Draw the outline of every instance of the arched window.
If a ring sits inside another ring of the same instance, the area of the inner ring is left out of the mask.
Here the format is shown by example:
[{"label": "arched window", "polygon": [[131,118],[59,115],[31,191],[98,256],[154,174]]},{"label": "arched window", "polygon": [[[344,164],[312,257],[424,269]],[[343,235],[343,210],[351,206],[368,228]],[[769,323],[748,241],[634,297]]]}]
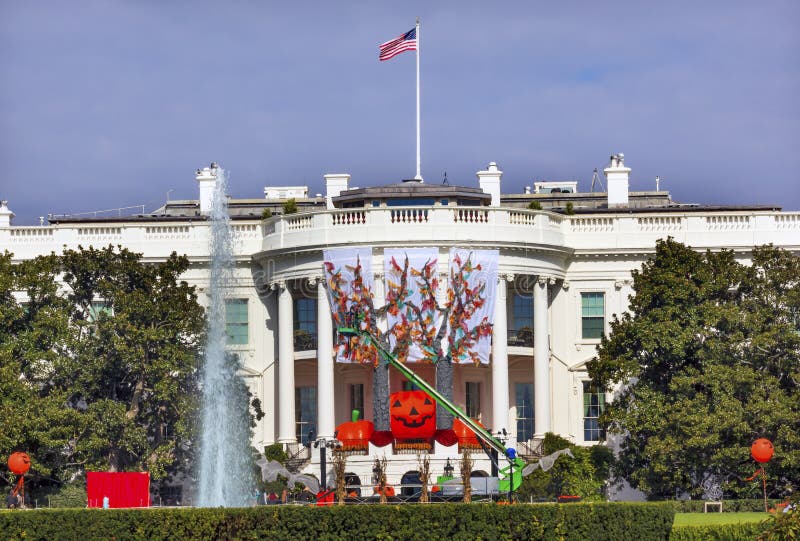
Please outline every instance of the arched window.
[{"label": "arched window", "polygon": [[[414,471],[409,471],[404,474],[401,479],[401,485],[403,485],[401,489],[401,496],[412,496],[419,495],[421,492],[421,482],[418,471],[412,470]],[[404,485],[415,485],[413,486],[406,486]]]},{"label": "arched window", "polygon": [[344,476],[345,480],[345,492],[347,497],[361,497],[361,481],[359,476],[351,472],[346,472]]},{"label": "arched window", "polygon": [[482,470],[473,470],[470,475],[471,478],[484,478],[489,477],[488,473]]}]

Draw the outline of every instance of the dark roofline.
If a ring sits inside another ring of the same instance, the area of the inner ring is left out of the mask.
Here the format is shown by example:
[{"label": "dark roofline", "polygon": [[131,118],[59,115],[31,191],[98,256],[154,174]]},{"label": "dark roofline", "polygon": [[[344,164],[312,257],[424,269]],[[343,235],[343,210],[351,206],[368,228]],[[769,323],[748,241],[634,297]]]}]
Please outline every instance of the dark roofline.
[{"label": "dark roofline", "polygon": [[[47,221],[51,224],[63,224],[100,223],[104,224],[119,223],[165,222],[204,222],[208,220],[208,215],[196,215],[177,216],[171,215],[140,215],[117,217],[64,217],[52,218]],[[261,220],[260,215],[246,216],[238,215],[234,215],[229,217],[232,221],[251,220]]]},{"label": "dark roofline", "polygon": [[344,191],[338,196],[332,198],[332,202],[336,205],[342,203],[372,199],[424,198],[465,198],[476,199],[486,202],[491,202],[491,195],[484,192],[481,188],[435,184],[426,184],[418,182],[405,182],[403,183],[369,187],[357,188]]},{"label": "dark roofline", "polygon": [[[682,212],[686,213],[703,212],[740,212],[755,211],[757,212],[782,211],[782,207],[766,205],[718,205],[682,204],[673,204],[675,205],[644,207],[620,207],[610,208],[606,207],[598,208],[586,208],[574,207],[574,214],[618,214]],[[550,210],[558,213],[565,214],[565,209],[559,208],[551,208]]]}]

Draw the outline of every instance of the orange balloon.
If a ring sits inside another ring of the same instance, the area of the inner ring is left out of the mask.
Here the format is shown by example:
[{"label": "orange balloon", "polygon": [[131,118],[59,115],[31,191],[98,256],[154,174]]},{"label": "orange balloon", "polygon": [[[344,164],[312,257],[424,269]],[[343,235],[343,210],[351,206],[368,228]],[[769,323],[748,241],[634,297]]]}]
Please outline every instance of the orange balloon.
[{"label": "orange balloon", "polygon": [[8,458],[8,467],[11,472],[17,475],[21,475],[27,472],[30,468],[30,458],[25,452],[15,452]]},{"label": "orange balloon", "polygon": [[763,438],[759,438],[752,443],[751,450],[751,455],[758,463],[766,463],[771,459],[774,453],[774,447],[770,440]]}]

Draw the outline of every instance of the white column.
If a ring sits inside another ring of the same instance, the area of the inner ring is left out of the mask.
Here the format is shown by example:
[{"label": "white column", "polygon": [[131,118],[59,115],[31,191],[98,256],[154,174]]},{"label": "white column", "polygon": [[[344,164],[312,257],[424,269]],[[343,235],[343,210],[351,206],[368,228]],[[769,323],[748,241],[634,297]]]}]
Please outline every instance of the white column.
[{"label": "white column", "polygon": [[296,443],[295,410],[295,388],[294,365],[293,326],[293,300],[287,284],[279,285],[278,311],[278,391],[279,403],[278,442],[283,443]]},{"label": "white column", "polygon": [[318,374],[317,381],[318,415],[318,438],[332,438],[335,430],[334,399],[334,368],[332,334],[332,319],[328,296],[325,287],[325,282],[322,278],[317,280],[317,366]]},{"label": "white column", "polygon": [[538,438],[543,437],[545,433],[551,431],[550,418],[550,384],[549,361],[550,354],[548,320],[548,281],[546,277],[540,276],[534,285],[534,436]]},{"label": "white column", "polygon": [[492,400],[493,410],[492,429],[496,432],[503,430],[509,431],[508,417],[509,413],[508,349],[507,344],[507,289],[505,276],[501,275],[498,281],[494,314],[494,322],[492,338]]}]

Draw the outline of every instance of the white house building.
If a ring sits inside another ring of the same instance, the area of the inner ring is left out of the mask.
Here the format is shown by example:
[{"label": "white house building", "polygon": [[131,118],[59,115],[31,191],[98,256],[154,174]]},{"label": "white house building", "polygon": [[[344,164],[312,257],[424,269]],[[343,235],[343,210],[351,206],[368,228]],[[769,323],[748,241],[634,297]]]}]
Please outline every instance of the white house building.
[{"label": "white house building", "polygon": [[[230,200],[229,207],[235,241],[236,277],[227,295],[229,348],[241,355],[243,376],[267,413],[255,430],[253,445],[259,449],[276,442],[284,444],[308,472],[319,474],[319,451],[311,442],[333,440],[338,424],[350,420],[352,410],[358,409],[367,420],[372,418],[372,369],[363,365],[334,363],[334,332],[323,273],[323,250],[340,247],[369,247],[374,259],[376,305],[382,304],[383,251],[392,247],[438,247],[441,278],[445,281],[450,247],[499,250],[491,357],[489,365],[456,365],[453,401],[525,456],[537,455],[537,444],[546,432],[555,432],[578,444],[593,444],[605,440],[596,420],[605,398],[589,385],[586,367],[613,315],[625,312],[632,289],[631,273],[653,254],[656,240],[670,236],[699,250],[732,249],[739,260],[747,262],[754,246],[770,243],[800,253],[800,213],[762,206],[720,207],[673,203],[667,191],[629,192],[629,169],[622,154],[612,156],[604,172],[608,192],[577,192],[577,182],[540,182],[518,194],[502,193],[502,170],[493,162],[477,173],[477,187],[426,184],[418,181],[351,189],[349,174],[325,174],[326,194],[309,198],[306,186],[265,187],[263,199]],[[202,292],[208,287],[209,233],[207,215],[217,171],[214,165],[197,171],[199,200],[170,202],[153,213],[122,217],[50,216],[49,225],[17,227],[5,200],[0,207],[0,248],[13,252],[16,261],[76,246],[120,244],[155,262],[175,251],[186,254],[193,263],[185,278]],[[417,467],[417,457],[394,448],[373,446],[348,458],[348,468],[364,484],[370,484],[374,458],[389,457],[389,483],[398,483]],[[447,447],[434,442],[430,447],[433,476],[440,475],[447,460],[458,456],[458,445]],[[295,198],[300,212],[282,216],[281,205],[289,197]],[[400,373],[390,373],[390,391],[402,390],[406,383]],[[433,383],[433,366],[420,365],[413,368],[428,381]],[[476,455],[476,470],[490,471],[489,461]],[[273,216],[262,220],[266,208]]]}]

